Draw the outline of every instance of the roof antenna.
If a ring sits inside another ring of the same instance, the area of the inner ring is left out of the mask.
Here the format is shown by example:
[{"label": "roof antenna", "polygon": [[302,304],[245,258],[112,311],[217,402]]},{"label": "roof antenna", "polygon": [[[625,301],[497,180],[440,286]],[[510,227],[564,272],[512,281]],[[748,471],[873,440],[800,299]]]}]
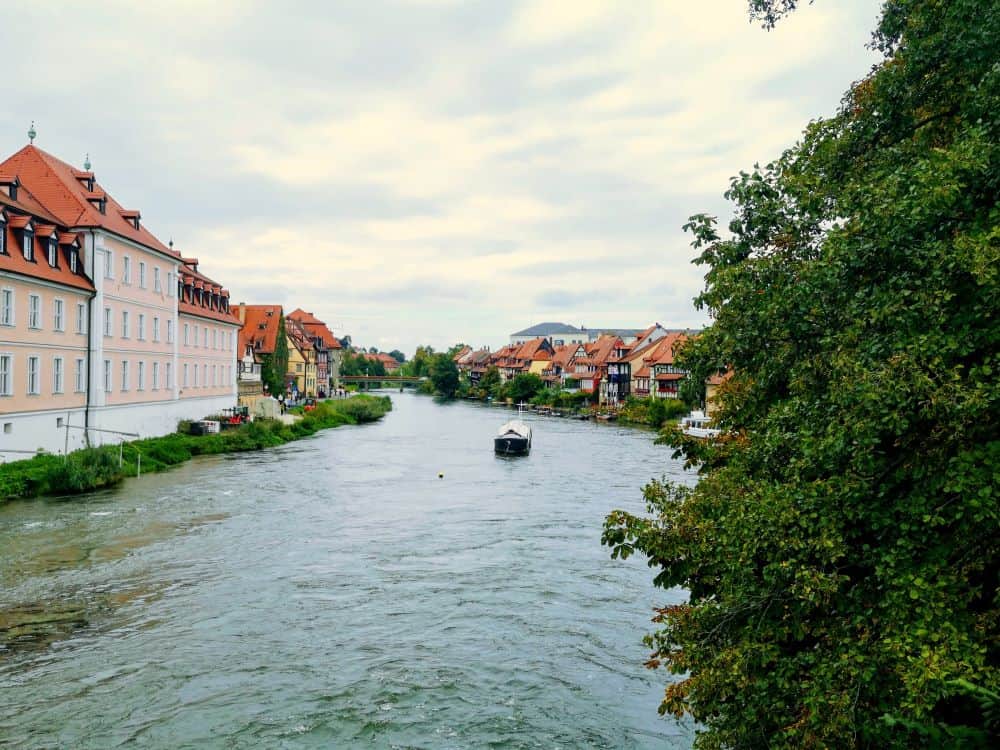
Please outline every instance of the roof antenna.
[{"label": "roof antenna", "polygon": [[91,171],[91,163],[89,159],[89,151],[86,155],[85,160],[83,165],[85,171]]},{"label": "roof antenna", "polygon": [[27,133],[29,140],[29,144],[32,144],[34,139],[37,134],[34,126],[34,122],[32,119],[31,125]]},{"label": "roof antenna", "polygon": [[171,250],[173,249],[174,242],[173,242],[172,238],[170,238],[168,244]]}]

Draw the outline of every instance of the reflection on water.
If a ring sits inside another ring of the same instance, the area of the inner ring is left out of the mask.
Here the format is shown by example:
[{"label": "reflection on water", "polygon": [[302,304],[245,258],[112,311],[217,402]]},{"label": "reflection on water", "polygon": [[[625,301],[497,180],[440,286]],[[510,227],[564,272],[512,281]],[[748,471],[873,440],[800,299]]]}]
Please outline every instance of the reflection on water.
[{"label": "reflection on water", "polygon": [[507,412],[465,404],[435,405],[430,399],[394,394],[395,409],[381,424],[329,431],[306,440],[254,454],[207,458],[75,500],[19,502],[0,508],[0,685],[18,686],[0,693],[0,746],[102,748],[134,743],[149,747],[690,747],[691,727],[656,715],[666,675],[644,671],[641,635],[648,629],[651,608],[681,595],[653,590],[643,561],[613,562],[599,544],[602,517],[613,507],[642,511],[641,484],[657,475],[693,481],[648,434],[611,425],[538,418],[531,455],[513,462],[495,460],[491,438]]}]

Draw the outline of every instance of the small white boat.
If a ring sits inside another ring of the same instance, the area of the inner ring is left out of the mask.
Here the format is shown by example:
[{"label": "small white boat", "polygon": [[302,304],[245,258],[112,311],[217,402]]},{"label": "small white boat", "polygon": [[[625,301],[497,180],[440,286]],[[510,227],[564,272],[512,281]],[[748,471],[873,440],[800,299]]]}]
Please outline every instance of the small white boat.
[{"label": "small white boat", "polygon": [[525,455],[530,452],[531,446],[532,432],[530,427],[520,420],[511,420],[500,427],[497,435],[494,440],[495,453],[503,455]]},{"label": "small white boat", "polygon": [[693,411],[681,420],[680,425],[682,432],[687,435],[698,438],[712,438],[721,434],[721,430],[709,426],[712,421],[703,411]]}]

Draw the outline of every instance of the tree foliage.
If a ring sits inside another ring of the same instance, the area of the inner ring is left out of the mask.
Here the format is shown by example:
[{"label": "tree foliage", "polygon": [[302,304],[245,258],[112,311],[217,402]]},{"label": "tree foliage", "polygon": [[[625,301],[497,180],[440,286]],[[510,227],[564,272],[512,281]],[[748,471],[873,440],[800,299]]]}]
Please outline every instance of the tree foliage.
[{"label": "tree foliage", "polygon": [[430,378],[436,393],[447,398],[453,398],[459,386],[459,375],[457,367],[451,356],[447,353],[433,354],[430,370]]},{"label": "tree foliage", "polygon": [[543,389],[544,383],[539,375],[532,373],[519,373],[504,385],[503,393],[505,396],[512,399],[515,404],[530,401],[537,393]]},{"label": "tree foliage", "polygon": [[721,388],[719,421],[726,437],[708,444],[673,433],[668,438],[703,475],[693,490],[654,482],[644,491],[652,517],[615,512],[607,520],[604,539],[616,555],[647,554],[660,587],[686,587],[690,600],[657,613],[651,662],[682,676],[667,688],[661,711],[692,714],[703,726],[697,747],[912,747],[939,741],[948,746],[998,746],[995,716],[966,684],[995,695],[1000,687],[1000,510],[1000,410],[998,404],[1000,196],[1000,4],[995,0],[886,0],[872,43],[886,59],[848,92],[836,117],[810,123],[801,141],[772,164],[735,177],[727,193],[736,213],[724,235],[706,215],[689,223],[707,284],[697,301],[715,321],[682,357],[696,379],[731,366],[734,376]]},{"label": "tree foliage", "polygon": [[284,320],[284,316],[279,316],[275,347],[273,353],[261,355],[261,382],[266,386],[269,393],[276,396],[285,392],[285,380],[287,372],[289,355]]}]

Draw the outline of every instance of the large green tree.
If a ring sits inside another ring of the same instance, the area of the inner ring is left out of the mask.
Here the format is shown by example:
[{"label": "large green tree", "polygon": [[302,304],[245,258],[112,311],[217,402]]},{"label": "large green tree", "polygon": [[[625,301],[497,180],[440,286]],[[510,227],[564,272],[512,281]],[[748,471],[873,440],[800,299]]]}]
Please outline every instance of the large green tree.
[{"label": "large green tree", "polygon": [[[645,553],[661,587],[685,587],[689,600],[658,612],[650,666],[663,665],[679,676],[667,689],[661,710],[692,714],[702,725],[698,748],[998,746],[1000,667],[1000,502],[1000,410],[998,396],[1000,233],[1000,0],[886,0],[871,44],[885,59],[847,93],[836,116],[810,123],[801,141],[773,163],[736,177],[727,193],[736,214],[724,233],[705,215],[689,223],[707,284],[697,301],[715,321],[683,354],[693,377],[702,378],[727,366],[734,372],[721,395],[722,439],[707,444],[672,433],[667,439],[702,472],[698,486],[689,489],[654,482],[645,489],[651,517],[615,512],[607,519],[604,540],[617,556]],[[756,15],[771,24],[795,2],[752,1]]]},{"label": "large green tree", "polygon": [[430,368],[430,378],[436,393],[447,398],[454,397],[459,385],[459,373],[456,365],[449,353],[439,353],[432,356],[432,360]]},{"label": "large green tree", "polygon": [[261,376],[262,382],[267,388],[269,393],[275,396],[285,393],[285,380],[288,367],[288,346],[285,329],[283,314],[279,319],[274,351],[270,354],[261,355]]}]

